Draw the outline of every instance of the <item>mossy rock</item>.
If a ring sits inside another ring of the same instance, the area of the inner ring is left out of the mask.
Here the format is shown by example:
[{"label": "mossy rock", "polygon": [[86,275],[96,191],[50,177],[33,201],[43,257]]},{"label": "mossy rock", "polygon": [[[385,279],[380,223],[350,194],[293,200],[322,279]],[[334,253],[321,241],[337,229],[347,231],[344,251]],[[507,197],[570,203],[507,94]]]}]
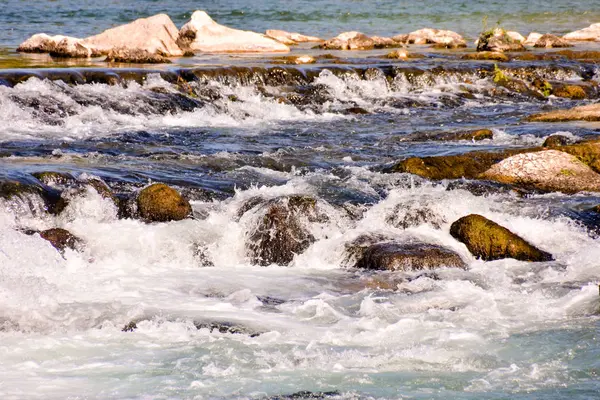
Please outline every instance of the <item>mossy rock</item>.
[{"label": "mossy rock", "polygon": [[554,85],[551,92],[554,96],[563,98],[576,99],[584,99],[588,98],[588,93],[584,89],[584,88],[578,85],[568,84],[562,84],[560,85]]},{"label": "mossy rock", "polygon": [[523,261],[533,261],[537,262],[546,261],[550,261],[553,259],[552,255],[535,247],[523,239],[506,228],[478,214],[472,214],[461,218],[452,224],[450,230],[450,234],[456,239],[464,244],[474,256],[486,261],[508,258],[512,258]]},{"label": "mossy rock", "polygon": [[489,129],[477,129],[477,130],[446,132],[420,132],[407,135],[399,136],[397,140],[402,141],[416,142],[425,141],[457,141],[461,140],[478,141],[489,139],[493,139],[493,132]]},{"label": "mossy rock", "polygon": [[32,175],[42,183],[49,186],[61,186],[74,185],[77,181],[71,174],[67,173],[52,171],[43,171],[32,173]]},{"label": "mossy rock", "polygon": [[26,200],[30,196],[38,196],[43,201],[45,210],[51,214],[59,214],[66,207],[67,203],[61,196],[60,191],[47,186],[43,186],[36,184],[10,180],[8,181],[0,181],[0,197],[9,200],[16,198],[23,200]]},{"label": "mossy rock", "polygon": [[316,199],[309,196],[294,195],[277,198],[265,203],[259,211],[262,215],[257,226],[249,235],[247,242],[248,253],[253,263],[265,266],[272,264],[287,265],[292,261],[295,255],[304,252],[315,240],[306,227],[304,222],[323,222],[328,218],[319,212]]},{"label": "mossy rock", "polygon": [[492,51],[480,51],[482,52],[469,53],[462,56],[461,58],[465,60],[491,61],[506,62],[510,61],[510,59],[507,55],[502,52]]},{"label": "mossy rock", "polygon": [[24,183],[17,181],[0,181],[0,198],[10,199],[16,196],[19,196],[32,194],[42,196],[43,194],[43,190],[40,186],[36,186],[31,184]]},{"label": "mossy rock", "polygon": [[192,210],[190,203],[186,199],[182,197],[178,191],[162,183],[157,183],[149,186],[140,191],[137,200],[138,210],[141,217],[148,221],[157,222],[176,221],[185,219],[191,214]]},{"label": "mossy rock", "polygon": [[552,135],[545,139],[545,140],[542,146],[543,147],[554,148],[568,145],[570,143],[570,139],[567,137],[563,135]]}]

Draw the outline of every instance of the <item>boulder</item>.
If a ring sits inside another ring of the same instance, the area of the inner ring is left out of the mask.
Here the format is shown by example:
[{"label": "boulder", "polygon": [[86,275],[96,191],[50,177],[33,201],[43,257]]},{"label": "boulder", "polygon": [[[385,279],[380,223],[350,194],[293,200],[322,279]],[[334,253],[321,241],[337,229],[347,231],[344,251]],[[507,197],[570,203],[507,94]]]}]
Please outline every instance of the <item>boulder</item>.
[{"label": "boulder", "polygon": [[[450,47],[466,47],[466,42],[461,35],[453,31],[436,29],[426,28],[409,33],[405,41],[410,44],[438,44]],[[392,39],[396,40],[397,36]]]},{"label": "boulder", "polygon": [[549,147],[551,148],[564,146],[570,144],[570,139],[567,137],[563,135],[556,134],[550,136],[546,138],[542,146],[543,147]]},{"label": "boulder", "polygon": [[21,205],[35,213],[40,210],[39,204],[41,208],[51,214],[59,214],[66,207],[67,203],[61,196],[61,192],[49,186],[9,180],[0,180],[0,199],[4,199]]},{"label": "boulder", "polygon": [[525,49],[521,43],[513,39],[512,37],[508,35],[506,31],[500,28],[496,28],[480,34],[477,44],[477,51],[507,52],[514,51],[524,51]]},{"label": "boulder", "polygon": [[550,191],[558,191],[566,193],[573,193],[583,191],[600,191],[600,175],[587,166],[574,156],[561,151],[551,150],[520,154],[509,157],[494,165],[479,177],[504,183],[531,186],[541,190]]},{"label": "boulder", "polygon": [[247,243],[248,254],[254,264],[266,266],[271,264],[288,265],[293,259],[295,255],[303,252],[316,240],[305,226],[306,222],[316,222],[322,220],[323,216],[319,213],[316,200],[308,196],[295,195],[277,198],[260,205],[258,211],[260,218],[256,227],[249,233]]},{"label": "boulder", "polygon": [[372,36],[371,39],[374,43],[374,48],[380,49],[383,48],[388,48],[399,47],[399,44],[391,38],[385,37],[376,36]]},{"label": "boulder", "polygon": [[523,45],[528,46],[534,46],[537,42],[543,35],[539,33],[533,32],[531,33],[530,33],[523,43]]},{"label": "boulder", "polygon": [[146,50],[140,49],[135,49],[123,47],[118,47],[112,49],[109,51],[105,60],[106,62],[129,63],[144,63],[148,64],[171,63],[171,61],[163,55],[155,53],[151,53]]},{"label": "boulder", "polygon": [[512,258],[523,261],[550,261],[553,259],[552,255],[535,247],[520,237],[504,227],[480,215],[472,214],[461,218],[452,224],[450,230],[450,234],[459,241],[465,244],[468,249],[474,256],[486,261],[508,258]]},{"label": "boulder", "polygon": [[97,35],[89,37],[83,40],[83,44],[90,47],[103,54],[109,54],[112,50],[120,48],[143,51],[151,54],[155,54],[167,57],[179,57],[185,54],[176,42],[179,31],[167,14],[159,14],[151,17],[138,19],[130,23],[109,29]]},{"label": "boulder", "polygon": [[192,51],[210,52],[217,53],[247,53],[280,52],[289,52],[289,47],[275,40],[255,32],[233,29],[216,23],[206,12],[198,10],[193,13],[190,21],[183,26],[179,32],[177,40],[178,45],[183,49],[188,49]]},{"label": "boulder", "polygon": [[21,44],[16,50],[20,52],[37,53],[49,53],[53,56],[58,57],[87,58],[101,55],[97,50],[83,43],[83,39],[60,35],[50,36],[43,33],[34,35]]},{"label": "boulder", "polygon": [[294,45],[299,43],[312,42],[322,42],[323,40],[317,37],[307,36],[303,35],[299,33],[293,33],[281,30],[266,30],[266,36],[284,44],[289,45]]},{"label": "boulder", "polygon": [[28,235],[39,234],[41,238],[47,240],[54,247],[60,252],[63,253],[67,248],[73,250],[80,250],[82,246],[83,241],[66,230],[61,228],[53,228],[46,230],[42,231],[30,230],[25,230],[24,233]]},{"label": "boulder", "polygon": [[466,54],[461,57],[462,59],[471,60],[486,60],[502,62],[507,62],[510,60],[509,57],[502,52],[494,51],[482,51],[480,52],[470,53]]},{"label": "boulder", "polygon": [[390,241],[372,242],[382,238],[376,236],[361,236],[351,243],[347,245],[348,265],[355,268],[370,270],[378,270],[401,271],[426,270],[444,267],[461,268],[466,268],[466,265],[459,255],[443,247],[425,243],[417,243],[413,242],[405,243]]},{"label": "boulder", "polygon": [[539,48],[559,48],[572,47],[572,45],[566,41],[554,35],[550,34],[544,34],[538,39],[534,45],[534,47]]},{"label": "boulder", "polygon": [[507,31],[506,34],[507,35],[515,42],[520,43],[524,43],[526,39],[519,32],[513,31]]},{"label": "boulder", "polygon": [[138,211],[141,217],[149,221],[155,222],[176,221],[184,219],[190,215],[192,211],[190,203],[184,198],[174,189],[164,184],[158,183],[149,186],[140,191],[137,200]]},{"label": "boulder", "polygon": [[330,50],[372,50],[375,46],[375,41],[366,35],[362,33],[354,31],[342,33],[334,38],[326,41],[320,45],[320,48]]},{"label": "boulder", "polygon": [[527,118],[528,121],[535,122],[552,122],[583,121],[600,121],[600,104],[592,104],[584,106],[580,106],[569,109],[557,110],[533,115]]},{"label": "boulder", "polygon": [[419,226],[424,224],[428,224],[439,230],[446,221],[443,216],[440,215],[429,207],[426,206],[414,207],[406,209],[405,205],[399,204],[401,205],[396,206],[393,213],[385,219],[387,223],[397,228],[404,229]]},{"label": "boulder", "polygon": [[563,98],[576,99],[585,99],[595,95],[597,92],[597,88],[590,85],[582,84],[568,84],[560,82],[561,83],[552,83],[552,88],[551,92],[554,96]]},{"label": "boulder", "polygon": [[600,23],[595,23],[586,28],[576,31],[568,33],[562,37],[566,40],[579,41],[600,41]]}]

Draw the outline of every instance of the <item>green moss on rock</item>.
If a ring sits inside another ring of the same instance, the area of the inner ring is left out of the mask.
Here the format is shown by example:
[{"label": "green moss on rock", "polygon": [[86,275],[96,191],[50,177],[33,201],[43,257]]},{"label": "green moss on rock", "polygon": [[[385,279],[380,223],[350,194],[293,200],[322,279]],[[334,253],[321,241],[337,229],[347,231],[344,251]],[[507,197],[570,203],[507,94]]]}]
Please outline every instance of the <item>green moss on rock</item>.
[{"label": "green moss on rock", "polygon": [[480,215],[472,214],[461,218],[451,225],[450,234],[456,239],[466,245],[466,246],[473,255],[486,261],[508,258],[512,258],[523,261],[549,261],[553,259],[551,254],[541,250],[532,245],[506,228]]},{"label": "green moss on rock", "polygon": [[190,215],[192,211],[190,203],[184,198],[174,189],[162,183],[157,183],[149,186],[140,191],[137,201],[138,209],[141,217],[149,221],[157,222],[176,221],[184,219]]}]

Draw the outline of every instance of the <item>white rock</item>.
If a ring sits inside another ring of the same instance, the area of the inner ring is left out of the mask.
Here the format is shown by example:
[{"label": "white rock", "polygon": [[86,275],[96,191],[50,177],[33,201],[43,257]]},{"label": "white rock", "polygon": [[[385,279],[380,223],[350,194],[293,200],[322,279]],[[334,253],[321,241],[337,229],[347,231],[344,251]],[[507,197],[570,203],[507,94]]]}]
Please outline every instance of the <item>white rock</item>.
[{"label": "white rock", "polygon": [[519,43],[524,43],[526,39],[519,33],[515,31],[507,31],[506,33],[510,38]]},{"label": "white rock", "polygon": [[89,37],[83,40],[83,44],[96,50],[103,54],[107,54],[113,49],[118,48],[133,49],[147,52],[151,54],[156,54],[168,57],[174,57],[183,56],[183,52],[176,42],[179,33],[177,28],[167,14],[159,14],[146,18],[138,19],[130,23],[109,29],[97,35]]},{"label": "white rock", "polygon": [[60,35],[50,36],[44,33],[34,35],[21,44],[16,51],[22,52],[49,53],[57,56],[74,57],[82,57],[84,58],[96,55],[92,48],[83,44],[82,39]]},{"label": "white rock", "polygon": [[281,30],[267,30],[265,35],[280,42],[287,45],[293,45],[298,43],[311,42],[322,42],[323,40],[317,37],[303,35],[299,33],[293,32],[293,33]]},{"label": "white rock", "polygon": [[458,44],[466,44],[464,38],[459,34],[455,32],[447,30],[443,30],[427,28],[426,28],[415,31],[408,34],[407,42],[417,44],[448,44],[454,42]]},{"label": "white rock", "polygon": [[569,33],[563,36],[563,39],[567,40],[580,41],[600,41],[600,23],[595,23],[586,28]]},{"label": "white rock", "polygon": [[534,46],[537,41],[544,35],[541,34],[536,32],[531,32],[523,43],[526,46]]},{"label": "white rock", "polygon": [[186,49],[190,49],[194,51],[213,52],[241,52],[245,53],[252,52],[289,52],[289,47],[282,43],[255,32],[233,29],[216,23],[206,12],[197,10],[193,13],[190,21],[181,28],[177,41],[180,47]]}]

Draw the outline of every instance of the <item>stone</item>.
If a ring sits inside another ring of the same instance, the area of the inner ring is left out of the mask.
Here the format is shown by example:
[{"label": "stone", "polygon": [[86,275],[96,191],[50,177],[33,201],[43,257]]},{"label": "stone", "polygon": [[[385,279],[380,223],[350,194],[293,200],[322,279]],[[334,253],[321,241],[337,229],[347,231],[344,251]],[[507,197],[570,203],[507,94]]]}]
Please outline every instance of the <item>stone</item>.
[{"label": "stone", "polygon": [[544,34],[538,39],[534,45],[534,47],[539,48],[559,48],[572,47],[572,45],[566,41],[554,35],[550,34]]},{"label": "stone", "polygon": [[179,31],[167,14],[159,14],[146,18],[138,19],[130,23],[109,29],[97,35],[85,38],[82,43],[86,46],[90,47],[103,54],[108,54],[114,49],[123,48],[142,51],[167,57],[180,57],[185,54],[176,42]]},{"label": "stone", "polygon": [[542,146],[543,147],[559,147],[567,145],[570,143],[570,139],[564,135],[560,135],[556,134],[557,135],[552,135],[546,138]]},{"label": "stone", "polygon": [[424,224],[428,224],[439,230],[446,221],[443,216],[440,215],[429,207],[425,206],[409,208],[410,209],[405,210],[406,206],[401,204],[396,206],[393,213],[386,218],[386,222],[394,227],[402,229],[419,226]]},{"label": "stone", "polygon": [[586,28],[572,32],[568,33],[562,37],[566,40],[577,41],[600,41],[600,23],[595,23]]},{"label": "stone", "polygon": [[53,171],[41,171],[39,172],[32,173],[32,177],[33,176],[45,185],[52,186],[71,186],[76,185],[77,181],[71,174]]},{"label": "stone", "polygon": [[493,139],[493,131],[489,129],[477,129],[477,130],[445,132],[437,133],[439,132],[420,132],[408,135],[404,135],[399,138],[399,141],[419,142],[422,141],[457,141],[461,140],[478,141],[489,139]]},{"label": "stone", "polygon": [[192,212],[191,206],[188,201],[184,198],[174,189],[164,184],[157,183],[149,186],[140,191],[137,200],[138,210],[141,217],[149,221],[155,222],[176,221],[187,218]]},{"label": "stone", "polygon": [[171,63],[170,60],[162,55],[155,53],[151,53],[146,50],[140,49],[134,49],[123,47],[118,47],[112,49],[109,51],[105,60],[106,62],[129,63],[144,63],[148,64]]},{"label": "stone", "polygon": [[551,150],[520,154],[509,157],[494,165],[479,177],[503,183],[531,186],[541,190],[550,191],[557,191],[567,193],[574,193],[582,191],[600,191],[600,175],[594,171],[574,156],[561,151]]},{"label": "stone", "polygon": [[407,50],[405,49],[400,49],[387,53],[384,57],[388,59],[393,59],[406,60],[409,58],[409,54]]},{"label": "stone", "polygon": [[80,250],[82,246],[83,241],[66,230],[61,228],[52,228],[41,232],[32,230],[26,230],[25,233],[31,235],[37,233],[41,236],[40,237],[47,241],[60,252],[63,253],[67,249],[76,250]]},{"label": "stone", "polygon": [[480,52],[470,53],[466,54],[461,57],[462,59],[471,60],[485,60],[501,62],[507,62],[510,60],[508,56],[502,52],[494,51],[482,51]]},{"label": "stone", "polygon": [[45,186],[37,184],[8,180],[0,180],[0,199],[4,199],[22,204],[34,213],[41,208],[36,205],[41,203],[35,199],[41,200],[43,210],[56,215],[63,211],[67,204],[65,200],[61,197],[61,192],[49,186]]},{"label": "stone", "polygon": [[452,224],[450,230],[450,234],[457,240],[466,245],[467,249],[475,256],[485,261],[489,261],[507,258],[511,258],[523,261],[532,261],[536,262],[549,261],[553,259],[552,255],[535,247],[523,239],[506,228],[478,214],[470,214],[459,219]]},{"label": "stone", "polygon": [[514,42],[523,43],[525,42],[526,38],[519,33],[520,32],[512,31],[507,31],[506,33]]},{"label": "stone", "polygon": [[531,33],[530,33],[523,43],[523,45],[528,46],[534,46],[536,43],[543,35],[539,33],[533,32]]},{"label": "stone", "polygon": [[[466,42],[462,36],[454,31],[426,28],[409,33],[405,41],[410,44],[438,44],[455,47],[466,47]],[[395,40],[397,37],[391,38]]]},{"label": "stone", "polygon": [[375,41],[366,35],[362,33],[354,31],[349,32],[345,32],[331,39],[326,41],[319,46],[320,48],[330,50],[372,50],[375,46]]},{"label": "stone", "polygon": [[191,20],[182,27],[177,38],[177,42],[182,49],[187,49],[194,51],[220,53],[252,53],[275,52],[289,52],[289,47],[273,39],[255,32],[234,29],[218,24],[205,11],[197,10],[191,15]]},{"label": "stone", "polygon": [[194,324],[197,330],[206,329],[212,333],[216,331],[217,332],[225,334],[239,334],[246,335],[250,337],[257,337],[263,333],[244,326],[228,322],[208,322],[194,321]]},{"label": "stone", "polygon": [[391,38],[385,37],[375,36],[373,36],[369,39],[373,40],[374,44],[374,48],[380,49],[382,48],[386,48],[399,47],[399,44]]},{"label": "stone", "polygon": [[317,37],[310,36],[306,36],[299,33],[293,33],[281,30],[266,30],[266,36],[287,45],[294,45],[299,43],[312,42],[322,42],[323,40]]},{"label": "stone", "polygon": [[392,39],[393,40],[397,43],[402,44],[408,44],[409,34],[398,34],[400,35],[393,36]]},{"label": "stone", "polygon": [[600,104],[592,104],[584,106],[580,106],[569,109],[557,110],[533,115],[527,118],[528,121],[533,122],[556,122],[579,121],[600,121]]},{"label": "stone", "polygon": [[314,57],[307,55],[294,56],[290,55],[291,56],[285,56],[276,58],[273,60],[277,63],[288,64],[300,65],[305,64],[311,64],[316,63],[317,60]]},{"label": "stone", "polygon": [[524,51],[525,49],[522,44],[509,36],[506,31],[500,28],[496,28],[480,34],[477,45],[477,51],[507,52],[514,51]]},{"label": "stone", "polygon": [[[265,266],[273,264],[282,265],[288,265],[293,259],[295,255],[303,252],[316,240],[304,224],[308,222],[316,222],[324,218],[319,213],[316,200],[308,196],[295,195],[277,198],[262,204],[257,212],[261,216],[256,227],[248,234],[247,245],[248,255],[254,264]],[[243,210],[250,206],[242,206]]]},{"label": "stone", "polygon": [[55,57],[87,58],[101,55],[97,50],[83,43],[83,39],[60,35],[51,36],[41,33],[34,35],[21,44],[16,50],[20,52],[37,53],[48,53]]},{"label": "stone", "polygon": [[574,99],[579,100],[589,98],[591,93],[592,97],[598,90],[590,86],[581,85],[577,84],[567,84],[560,82],[562,83],[553,83],[551,92],[553,96],[564,98]]},{"label": "stone", "polygon": [[444,267],[459,268],[466,268],[466,265],[459,255],[441,246],[424,243],[403,243],[391,241],[387,241],[375,243],[369,243],[369,238],[359,237],[357,240],[347,245],[347,250],[350,255],[350,259],[355,260],[353,267],[361,269],[370,270],[407,271],[422,270],[426,270]]}]

